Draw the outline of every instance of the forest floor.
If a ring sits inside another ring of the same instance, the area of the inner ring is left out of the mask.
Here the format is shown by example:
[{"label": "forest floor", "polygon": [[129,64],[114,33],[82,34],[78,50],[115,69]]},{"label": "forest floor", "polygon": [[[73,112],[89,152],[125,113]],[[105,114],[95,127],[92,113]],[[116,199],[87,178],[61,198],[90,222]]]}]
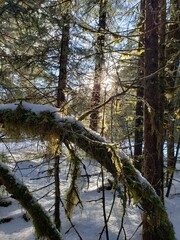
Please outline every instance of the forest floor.
[{"label": "forest floor", "polygon": [[[100,172],[100,168],[94,160],[88,158],[84,153],[83,160],[84,166],[86,166],[86,172],[83,167],[78,181],[79,192],[82,203],[75,208],[71,224],[65,216],[64,203],[65,205],[65,195],[70,184],[69,167],[69,161],[66,152],[62,153],[60,168],[61,190],[61,198],[62,202],[60,211],[61,215],[61,231],[64,239],[71,240],[90,240],[107,239],[104,223],[102,197],[102,191],[98,191],[102,183]],[[0,143],[0,152],[4,159],[8,158],[10,168],[13,170],[15,175],[25,183],[53,219],[54,203],[54,178],[50,171],[53,167],[53,160],[49,161],[44,156],[45,146],[33,141],[28,142],[8,143]],[[123,205],[123,195],[113,190],[105,190],[105,198],[106,218],[109,217],[108,224],[108,234],[110,240],[120,240],[124,239],[141,240],[141,211],[132,199],[124,210]],[[31,220],[27,219],[27,215],[17,201],[7,194],[5,190],[1,186],[1,195],[4,199],[13,202],[7,207],[0,207],[0,239],[9,240],[16,240],[20,239],[27,240],[35,240],[34,229]],[[174,226],[177,240],[180,240],[180,230],[179,226],[180,220],[180,163],[178,163],[169,198],[165,198],[165,205],[170,218]],[[105,173],[106,182],[112,177]],[[85,176],[88,172],[89,177]],[[109,218],[110,211],[111,213]],[[121,232],[119,233],[120,228]]]}]

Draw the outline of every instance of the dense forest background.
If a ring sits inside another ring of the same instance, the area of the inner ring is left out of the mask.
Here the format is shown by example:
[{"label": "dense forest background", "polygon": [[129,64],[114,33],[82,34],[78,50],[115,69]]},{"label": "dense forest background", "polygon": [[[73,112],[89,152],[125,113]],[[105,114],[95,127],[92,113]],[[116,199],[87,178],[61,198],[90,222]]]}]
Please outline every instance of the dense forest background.
[{"label": "dense forest background", "polygon": [[[26,102],[57,107],[62,117],[73,116],[87,127],[98,133],[109,142],[115,143],[133,159],[134,165],[152,185],[163,202],[165,196],[169,196],[174,172],[178,156],[180,138],[179,133],[180,112],[179,105],[180,99],[179,95],[180,73],[179,65],[180,43],[180,5],[178,0],[163,0],[155,1],[151,0],[131,1],[117,0],[96,0],[92,1],[86,0],[79,1],[67,0],[10,1],[0,1],[0,103],[5,104],[15,102],[19,104]],[[60,196],[59,183],[59,166],[61,155],[59,146],[55,152],[54,162],[55,188],[55,222],[57,229],[60,229],[59,200]],[[143,240],[161,239],[159,236],[155,238],[157,228],[148,230],[148,217],[145,212],[143,219]],[[66,142],[66,146],[71,156],[78,157],[80,153]],[[17,136],[14,140],[4,133],[2,125],[1,142],[17,141]],[[53,155],[52,148],[47,145],[47,156]],[[72,169],[71,174],[74,175],[78,168],[71,165]],[[68,198],[72,198],[75,192],[71,191]],[[27,141],[27,135],[20,137]],[[4,159],[3,153],[0,158]]]}]

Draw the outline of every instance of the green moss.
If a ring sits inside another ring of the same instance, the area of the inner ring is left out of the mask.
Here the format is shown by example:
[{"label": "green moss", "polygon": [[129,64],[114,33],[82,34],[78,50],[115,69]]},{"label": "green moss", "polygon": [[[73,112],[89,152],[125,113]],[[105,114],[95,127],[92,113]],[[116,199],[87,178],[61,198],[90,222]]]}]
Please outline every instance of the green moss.
[{"label": "green moss", "polygon": [[24,109],[22,105],[20,105],[15,109],[17,110],[1,110],[3,122],[4,131],[9,135],[14,137],[17,138],[21,137],[22,135],[26,135],[34,137],[34,136],[38,136],[43,140],[50,140],[53,134],[55,138],[59,138],[57,129],[59,128],[58,124],[55,119],[54,114],[48,111],[44,111],[37,115],[29,110]]},{"label": "green moss", "polygon": [[71,147],[67,144],[68,149],[70,154],[69,157],[69,158],[71,165],[71,173],[70,171],[71,177],[71,183],[69,188],[66,194],[66,205],[67,217],[71,219],[73,213],[74,207],[80,202],[82,205],[79,195],[78,186],[76,183],[79,177],[80,170],[80,166],[81,160],[77,157],[75,152],[74,149],[70,148]]},{"label": "green moss", "polygon": [[144,210],[146,214],[147,220],[149,224],[150,231],[155,233],[159,240],[175,240],[173,227],[169,220],[163,204],[160,199],[156,194],[154,189],[153,188],[149,183],[143,182],[140,181],[138,175],[134,166],[130,163],[128,159],[124,159],[123,170],[126,176],[126,180],[130,191],[135,202],[141,205]]},{"label": "green moss", "polygon": [[[70,141],[82,149],[93,157],[119,180],[125,185],[135,199],[147,214],[151,229],[157,229],[157,234],[161,237],[158,239],[169,240],[175,240],[174,235],[173,228],[169,220],[165,210],[160,200],[152,187],[148,182],[143,183],[139,178],[138,174],[132,163],[126,158],[120,160],[116,147],[109,144],[105,143],[78,123],[74,122],[73,124],[69,123],[62,129],[55,120],[53,113],[47,112],[43,112],[38,115],[24,109],[23,106],[19,106],[15,111],[7,110],[0,111],[0,118],[5,127],[5,129],[12,137],[13,133],[16,137],[21,134],[25,134],[34,136],[39,135],[41,139],[50,141],[53,139],[60,139],[63,135],[63,141]],[[77,169],[75,165],[72,171],[72,183],[69,196],[75,193],[77,193],[76,188]],[[26,204],[29,201],[23,202],[22,196],[18,195],[21,200],[22,204],[28,208]],[[13,193],[13,190],[9,184],[8,180],[6,180],[6,184]],[[37,220],[35,224],[38,224],[39,219],[37,215]],[[28,192],[27,196],[24,198],[28,199]],[[46,220],[43,220],[45,225]],[[36,213],[32,210],[34,215]],[[51,238],[52,240],[57,238]]]},{"label": "green moss", "polygon": [[8,158],[7,154],[6,154],[3,152],[1,152],[0,155],[0,160],[1,162],[5,162],[5,163],[9,162],[9,158]]},{"label": "green moss", "polygon": [[42,237],[46,237],[47,239],[54,240],[60,240],[62,239],[59,233],[54,226],[51,221],[47,214],[44,211],[40,205],[33,197],[30,193],[26,186],[22,184],[17,182],[16,180],[11,174],[8,169],[0,165],[0,175],[4,185],[5,185],[7,190],[9,193],[13,194],[14,198],[19,201],[24,208],[25,208],[32,218],[38,238]]}]

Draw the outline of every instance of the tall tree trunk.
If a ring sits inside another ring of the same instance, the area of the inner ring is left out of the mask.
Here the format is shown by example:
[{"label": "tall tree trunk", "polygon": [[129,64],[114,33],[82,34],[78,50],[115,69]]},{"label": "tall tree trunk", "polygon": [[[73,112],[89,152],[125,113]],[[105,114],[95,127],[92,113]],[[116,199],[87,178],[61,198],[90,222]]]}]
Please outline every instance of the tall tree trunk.
[{"label": "tall tree trunk", "polygon": [[[161,172],[162,163],[159,160],[159,143],[160,145],[159,138],[162,132],[159,132],[160,125],[159,121],[160,103],[160,87],[158,75],[157,70],[158,72],[158,1],[152,0],[147,0],[145,10],[146,10],[145,29],[145,70],[144,93],[144,98],[145,102],[144,111],[144,153],[145,157],[144,166],[144,175],[149,181],[155,189],[158,195],[161,196],[162,191]],[[149,77],[152,73],[154,75]]]},{"label": "tall tree trunk", "polygon": [[[91,107],[93,108],[99,104],[100,102],[100,90],[101,82],[103,74],[104,60],[104,49],[105,36],[106,20],[107,4],[107,0],[100,0],[99,15],[99,23],[98,36],[96,41],[96,45],[95,52],[96,50],[95,57],[95,70],[94,83],[91,101]],[[95,110],[91,113],[90,118],[90,128],[95,131],[99,130],[98,129],[99,115],[99,110]]]},{"label": "tall tree trunk", "polygon": [[[65,98],[65,92],[67,81],[67,72],[68,56],[69,48],[70,28],[70,16],[69,12],[70,10],[71,0],[69,0],[64,3],[61,3],[62,11],[62,24],[63,22],[62,30],[61,47],[59,63],[60,64],[59,73],[58,85],[57,100],[57,107],[62,108],[62,110],[64,110]],[[57,229],[60,230],[61,225],[60,214],[60,179],[59,174],[60,168],[59,170],[60,158],[60,154],[55,154],[54,176],[55,178],[55,205],[54,218],[55,224]]]},{"label": "tall tree trunk", "polygon": [[[164,97],[165,89],[165,63],[166,65],[165,56],[165,47],[166,43],[165,39],[166,33],[166,0],[159,0],[159,26],[158,31],[159,39],[158,44],[159,42],[158,50],[159,48],[158,57],[158,69],[160,69],[159,76],[159,84],[160,88],[159,91],[160,96],[159,107],[159,131],[160,133],[158,137],[159,139],[159,161],[160,161],[162,165],[161,169],[162,173],[161,172],[162,178],[162,185],[164,181],[163,164],[163,160],[164,162],[163,156],[164,136],[165,136],[164,125],[164,121],[165,95]],[[164,188],[162,186],[162,192],[161,196],[163,203],[164,201],[164,194],[163,190]]]},{"label": "tall tree trunk", "polygon": [[174,122],[174,103],[175,105],[174,98],[174,89],[176,84],[177,70],[178,72],[179,62],[179,55],[177,55],[179,48],[180,37],[179,30],[180,30],[179,21],[178,11],[180,7],[180,4],[178,0],[171,0],[170,3],[170,24],[168,25],[167,42],[168,47],[166,48],[167,62],[168,72],[167,81],[167,88],[171,93],[170,99],[168,100],[167,107],[168,115],[170,116],[169,119],[167,131],[167,172],[166,181],[168,186],[169,184],[169,178],[171,174],[172,171],[174,171],[175,163],[174,165],[175,160],[174,145],[174,127],[175,129]]},{"label": "tall tree trunk", "polygon": [[71,0],[69,0],[64,3],[61,3],[62,7],[62,30],[61,46],[60,53],[60,57],[59,62],[60,66],[58,83],[57,96],[57,107],[64,107],[62,106],[65,102],[65,90],[67,82],[67,73],[68,55],[69,49],[70,25],[70,18],[69,13]]},{"label": "tall tree trunk", "polygon": [[[158,195],[162,197],[163,189],[162,174],[163,170],[162,169],[163,165],[161,155],[161,144],[162,134],[160,126],[160,84],[158,76],[158,28],[159,0],[146,0],[145,5],[145,70],[144,93],[144,99],[145,103],[144,110],[144,170],[144,175],[154,188]],[[157,240],[161,239],[157,236],[156,230],[157,232],[156,226],[152,231],[149,226],[147,213],[145,211],[143,222],[143,240]],[[158,218],[158,214],[154,213],[154,219]]]},{"label": "tall tree trunk", "polygon": [[[142,155],[143,135],[143,90],[143,81],[141,80],[144,76],[144,53],[142,53],[139,58],[138,63],[138,86],[136,94],[137,98],[136,106],[136,110],[135,129],[135,135],[134,144],[135,142],[134,151],[134,163],[137,169],[138,168],[140,171],[142,167]],[[141,0],[140,13],[140,22],[139,20],[140,29],[139,29],[141,34],[142,34],[139,39],[139,47],[138,45],[139,50],[143,50],[141,49],[144,48],[144,35],[143,37],[144,29],[145,7],[145,0]]]}]

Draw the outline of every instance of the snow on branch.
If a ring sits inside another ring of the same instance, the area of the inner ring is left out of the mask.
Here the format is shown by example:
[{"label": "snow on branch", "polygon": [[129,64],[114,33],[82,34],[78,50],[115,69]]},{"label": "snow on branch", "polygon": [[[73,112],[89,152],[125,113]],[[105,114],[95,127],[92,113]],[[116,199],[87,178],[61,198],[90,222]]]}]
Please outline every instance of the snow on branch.
[{"label": "snow on branch", "polygon": [[33,136],[39,135],[42,139],[51,141],[52,138],[73,143],[91,156],[109,171],[115,178],[126,186],[137,204],[141,205],[141,208],[147,213],[149,223],[153,230],[156,227],[158,239],[163,240],[175,239],[173,227],[170,221],[163,205],[153,188],[147,180],[143,178],[139,171],[135,169],[131,159],[118,148],[115,144],[106,142],[104,139],[94,132],[86,128],[83,124],[72,117],[67,117],[63,118],[59,113],[58,109],[53,107],[31,104],[24,102],[23,103],[1,104],[0,107],[0,122],[7,134],[17,136],[21,134],[25,134]]}]

